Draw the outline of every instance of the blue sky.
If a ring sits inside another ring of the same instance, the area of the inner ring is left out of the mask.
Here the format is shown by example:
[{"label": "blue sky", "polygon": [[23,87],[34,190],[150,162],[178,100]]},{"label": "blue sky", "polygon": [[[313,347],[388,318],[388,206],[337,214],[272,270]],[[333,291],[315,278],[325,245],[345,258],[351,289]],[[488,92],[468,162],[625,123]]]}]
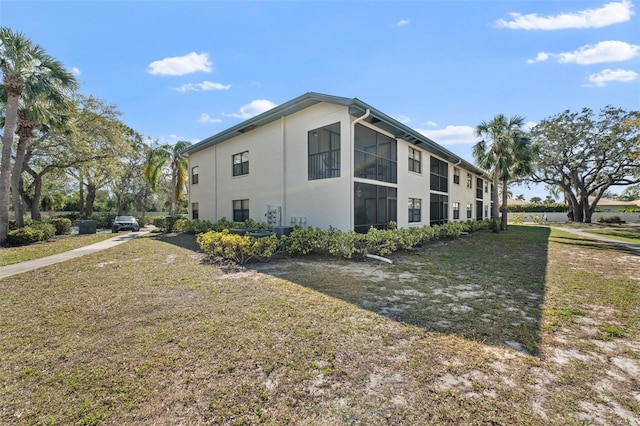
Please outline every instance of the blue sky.
[{"label": "blue sky", "polygon": [[[524,116],[530,125],[568,109],[576,111],[586,106],[597,111],[608,104],[630,110],[640,108],[640,20],[637,3],[628,0],[600,1],[326,1],[322,2],[300,1],[23,1],[1,0],[0,24],[24,34],[76,73],[82,92],[118,106],[124,122],[142,134],[162,142],[199,141],[258,113],[309,91],[347,97],[356,97],[421,132],[472,162],[471,149],[476,125],[500,113]],[[543,189],[515,188],[514,194],[546,196]]]}]

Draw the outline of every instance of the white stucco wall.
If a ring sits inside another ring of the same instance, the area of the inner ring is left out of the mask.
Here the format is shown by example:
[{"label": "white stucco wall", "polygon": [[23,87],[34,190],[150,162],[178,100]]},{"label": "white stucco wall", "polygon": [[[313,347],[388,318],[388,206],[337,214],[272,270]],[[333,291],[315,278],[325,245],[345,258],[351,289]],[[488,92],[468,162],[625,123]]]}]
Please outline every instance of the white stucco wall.
[{"label": "white stucco wall", "polygon": [[[259,222],[265,222],[268,205],[280,207],[280,225],[301,224],[323,228],[333,227],[344,230],[353,229],[353,182],[357,181],[398,188],[398,223],[400,227],[429,225],[430,188],[430,153],[398,138],[398,185],[353,178],[353,147],[351,139],[352,122],[355,118],[349,115],[347,107],[326,103],[320,103],[198,152],[189,155],[190,170],[197,165],[199,169],[199,183],[190,187],[190,208],[196,201],[199,205],[199,218],[214,222],[222,218],[233,219],[233,200],[249,200],[250,217]],[[308,131],[340,122],[341,158],[341,177],[308,181]],[[461,167],[460,185],[453,184],[453,164],[449,162],[449,221],[453,218],[452,201],[461,203],[460,220],[466,220],[466,204],[471,203],[475,212],[475,195],[476,175],[472,174],[473,188],[466,188],[466,170]],[[249,175],[232,177],[232,156],[249,150]],[[422,200],[422,222],[408,224],[408,198],[418,198]],[[408,172],[408,151],[409,145],[422,153],[422,173]],[[392,138],[392,135],[367,123],[360,123]],[[489,202],[490,194],[486,194],[485,205]]]}]

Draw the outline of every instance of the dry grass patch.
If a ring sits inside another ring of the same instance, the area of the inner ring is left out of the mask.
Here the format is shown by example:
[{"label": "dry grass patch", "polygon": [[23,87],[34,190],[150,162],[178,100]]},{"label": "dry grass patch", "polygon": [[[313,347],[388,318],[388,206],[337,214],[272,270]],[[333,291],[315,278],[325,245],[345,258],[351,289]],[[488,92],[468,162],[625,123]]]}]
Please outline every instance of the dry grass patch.
[{"label": "dry grass patch", "polygon": [[630,279],[628,272],[638,268],[638,256],[620,262],[620,252],[584,244],[575,246],[566,234],[535,227],[511,227],[507,234],[482,233],[396,256],[393,265],[319,258],[283,259],[246,269],[209,263],[196,249],[192,235],[174,235],[140,238],[106,251],[0,281],[0,424],[250,424],[367,425],[390,424],[632,424],[640,422],[638,309],[640,279]]}]

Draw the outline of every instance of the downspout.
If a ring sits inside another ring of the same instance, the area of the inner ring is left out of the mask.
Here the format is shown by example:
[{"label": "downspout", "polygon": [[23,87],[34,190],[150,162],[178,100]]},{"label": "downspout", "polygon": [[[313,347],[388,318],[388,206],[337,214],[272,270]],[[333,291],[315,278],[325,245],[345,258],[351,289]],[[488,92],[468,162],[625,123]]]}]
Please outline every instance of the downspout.
[{"label": "downspout", "polygon": [[286,135],[285,116],[281,116],[281,126],[282,148],[282,202],[282,206],[280,214],[279,226],[282,226],[282,218],[285,217],[286,218],[286,180]]},{"label": "downspout", "polygon": [[369,117],[371,112],[368,107],[364,115],[356,119],[351,122],[350,143],[349,157],[350,171],[351,169],[350,178],[350,230],[354,230],[354,182],[354,165],[353,161],[355,144],[355,125]]}]

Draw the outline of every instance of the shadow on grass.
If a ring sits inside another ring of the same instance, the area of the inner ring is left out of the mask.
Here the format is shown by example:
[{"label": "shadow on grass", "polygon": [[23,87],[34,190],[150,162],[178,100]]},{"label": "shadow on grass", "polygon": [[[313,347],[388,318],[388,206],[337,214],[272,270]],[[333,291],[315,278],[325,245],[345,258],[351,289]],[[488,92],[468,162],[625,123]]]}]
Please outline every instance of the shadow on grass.
[{"label": "shadow on grass", "polygon": [[[397,321],[432,331],[456,335],[485,344],[510,347],[528,354],[537,355],[540,346],[542,306],[544,297],[548,244],[550,227],[511,226],[508,232],[497,234],[482,231],[456,240],[441,240],[419,249],[393,254],[393,264],[370,260],[346,260],[315,255],[293,258],[274,258],[270,263],[252,263],[244,266],[248,269],[278,277]],[[192,234],[159,234],[151,238],[196,252],[201,252]]]},{"label": "shadow on grass", "polygon": [[614,251],[623,254],[640,256],[640,247],[637,243],[633,243],[621,241],[617,242],[611,242],[593,239],[589,239],[586,235],[584,238],[578,237],[556,236],[552,240],[557,243],[573,246],[577,246],[605,251]]}]

